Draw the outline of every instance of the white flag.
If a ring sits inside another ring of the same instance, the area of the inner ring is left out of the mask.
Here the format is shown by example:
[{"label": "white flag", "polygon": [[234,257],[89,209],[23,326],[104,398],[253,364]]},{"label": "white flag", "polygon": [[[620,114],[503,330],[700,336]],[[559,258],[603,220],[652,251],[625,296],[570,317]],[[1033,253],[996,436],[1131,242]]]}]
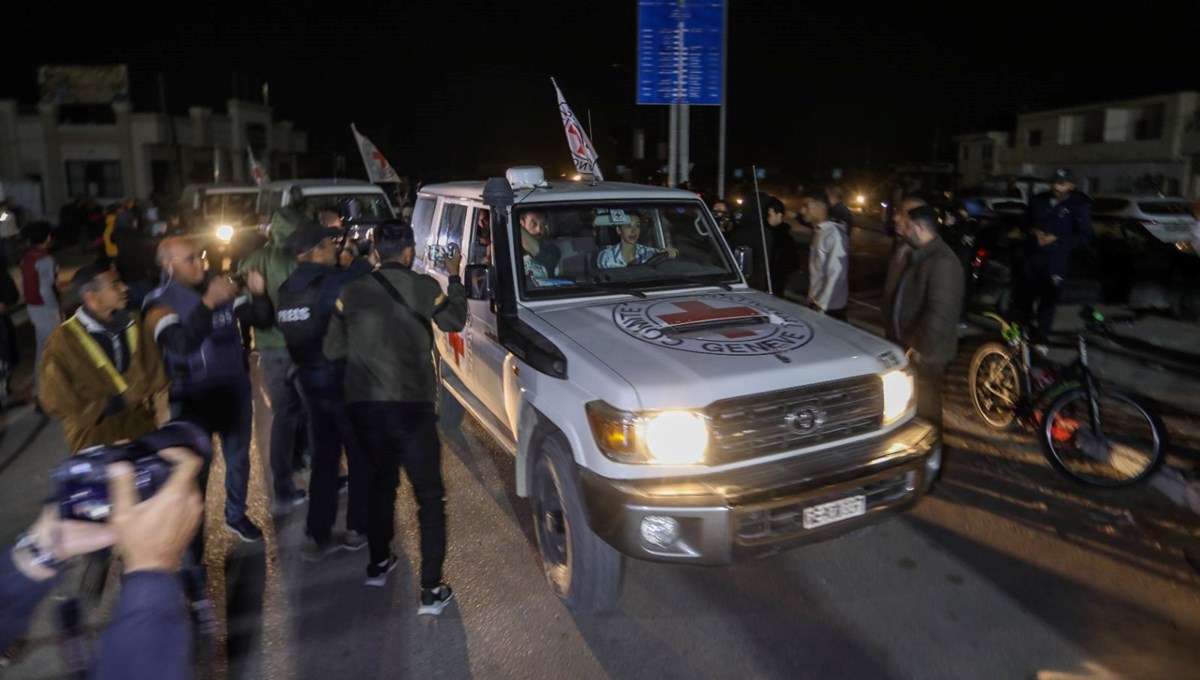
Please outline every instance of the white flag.
[{"label": "white flag", "polygon": [[556,91],[559,108],[572,157],[577,171],[583,174],[592,174],[597,181],[604,181],[598,163],[598,156],[590,140],[565,100],[553,77],[552,82]]},{"label": "white flag", "polygon": [[358,132],[353,122],[351,127],[356,139],[362,159],[366,168],[369,181],[375,183],[401,183],[400,177],[382,154],[370,140]]},{"label": "white flag", "polygon": [[271,181],[267,170],[255,159],[251,146],[247,145],[248,154],[251,173],[257,186],[260,186]]}]

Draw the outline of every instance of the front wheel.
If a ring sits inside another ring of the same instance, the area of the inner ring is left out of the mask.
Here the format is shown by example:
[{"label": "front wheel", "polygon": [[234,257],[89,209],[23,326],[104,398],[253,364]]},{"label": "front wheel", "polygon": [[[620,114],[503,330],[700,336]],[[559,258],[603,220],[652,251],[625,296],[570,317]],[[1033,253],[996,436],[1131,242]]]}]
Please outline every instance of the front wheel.
[{"label": "front wheel", "polygon": [[533,468],[532,499],[535,531],[546,578],[553,591],[572,612],[581,613],[604,610],[615,601],[619,593],[622,564],[621,555],[592,531],[588,525],[581,490],[575,476],[568,443],[560,432],[553,432],[542,439]]},{"label": "front wheel", "polygon": [[986,342],[973,354],[968,372],[968,386],[975,411],[986,424],[995,429],[1001,430],[1009,427],[1014,422],[1021,391],[1021,383],[1017,361],[1007,346],[998,342]]},{"label": "front wheel", "polygon": [[1095,398],[1096,406],[1094,424],[1092,404],[1084,387],[1078,386],[1059,395],[1043,411],[1038,430],[1043,451],[1052,466],[1075,481],[1091,486],[1115,488],[1136,484],[1152,474],[1161,462],[1165,441],[1165,427],[1154,412],[1134,398],[1117,390],[1096,386]]}]

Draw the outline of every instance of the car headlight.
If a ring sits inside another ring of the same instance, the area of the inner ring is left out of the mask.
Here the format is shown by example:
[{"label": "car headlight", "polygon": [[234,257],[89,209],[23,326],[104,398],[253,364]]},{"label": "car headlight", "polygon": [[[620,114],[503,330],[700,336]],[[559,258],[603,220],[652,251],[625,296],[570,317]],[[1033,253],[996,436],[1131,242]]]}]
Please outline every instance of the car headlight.
[{"label": "car headlight", "polygon": [[891,371],[881,376],[884,402],[883,416],[884,424],[888,424],[894,421],[908,411],[914,400],[915,393],[913,377],[908,367]]},{"label": "car headlight", "polygon": [[610,459],[623,463],[674,465],[703,464],[709,439],[708,418],[698,413],[680,410],[649,412],[631,412],[619,410],[600,400],[586,404],[588,419],[598,448]]},{"label": "car headlight", "polygon": [[219,225],[216,230],[216,235],[218,239],[225,243],[229,243],[233,237],[234,233],[234,228],[230,225]]}]

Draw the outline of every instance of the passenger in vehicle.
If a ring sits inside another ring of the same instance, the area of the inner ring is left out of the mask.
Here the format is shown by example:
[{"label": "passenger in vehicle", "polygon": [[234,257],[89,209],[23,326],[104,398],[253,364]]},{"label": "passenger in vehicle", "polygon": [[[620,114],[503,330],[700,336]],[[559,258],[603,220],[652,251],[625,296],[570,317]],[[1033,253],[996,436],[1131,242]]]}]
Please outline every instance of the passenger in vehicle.
[{"label": "passenger in vehicle", "polygon": [[633,264],[641,264],[658,254],[665,252],[671,260],[678,256],[678,250],[672,247],[658,249],[639,243],[642,219],[638,213],[628,213],[630,220],[627,224],[617,225],[618,234],[620,238],[619,242],[605,248],[598,253],[597,266],[603,269],[621,268]]},{"label": "passenger in vehicle", "polygon": [[538,287],[550,285],[549,280],[561,257],[561,252],[556,245],[545,242],[544,238],[548,230],[548,218],[546,212],[539,210],[528,210],[521,213],[518,219],[521,228],[520,233],[523,256],[524,268],[528,283]]}]

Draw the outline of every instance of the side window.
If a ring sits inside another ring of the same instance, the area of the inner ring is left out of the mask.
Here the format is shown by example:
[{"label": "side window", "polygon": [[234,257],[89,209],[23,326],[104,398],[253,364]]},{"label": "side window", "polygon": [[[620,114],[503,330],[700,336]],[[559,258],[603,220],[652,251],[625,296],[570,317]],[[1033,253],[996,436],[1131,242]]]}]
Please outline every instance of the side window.
[{"label": "side window", "polygon": [[471,210],[471,248],[466,255],[468,264],[491,264],[490,247],[491,243],[490,210],[482,207],[477,207]]},{"label": "side window", "polygon": [[416,256],[423,259],[426,246],[429,242],[429,237],[432,230],[432,222],[436,205],[436,199],[428,196],[420,196],[415,203],[411,219],[411,225],[413,229],[416,249]]},{"label": "side window", "polygon": [[[461,249],[465,219],[468,211],[466,205],[447,203],[443,207],[438,233],[437,244],[443,248],[452,244]],[[447,271],[444,261],[440,260],[433,264],[437,270],[449,273],[459,273]]]}]

